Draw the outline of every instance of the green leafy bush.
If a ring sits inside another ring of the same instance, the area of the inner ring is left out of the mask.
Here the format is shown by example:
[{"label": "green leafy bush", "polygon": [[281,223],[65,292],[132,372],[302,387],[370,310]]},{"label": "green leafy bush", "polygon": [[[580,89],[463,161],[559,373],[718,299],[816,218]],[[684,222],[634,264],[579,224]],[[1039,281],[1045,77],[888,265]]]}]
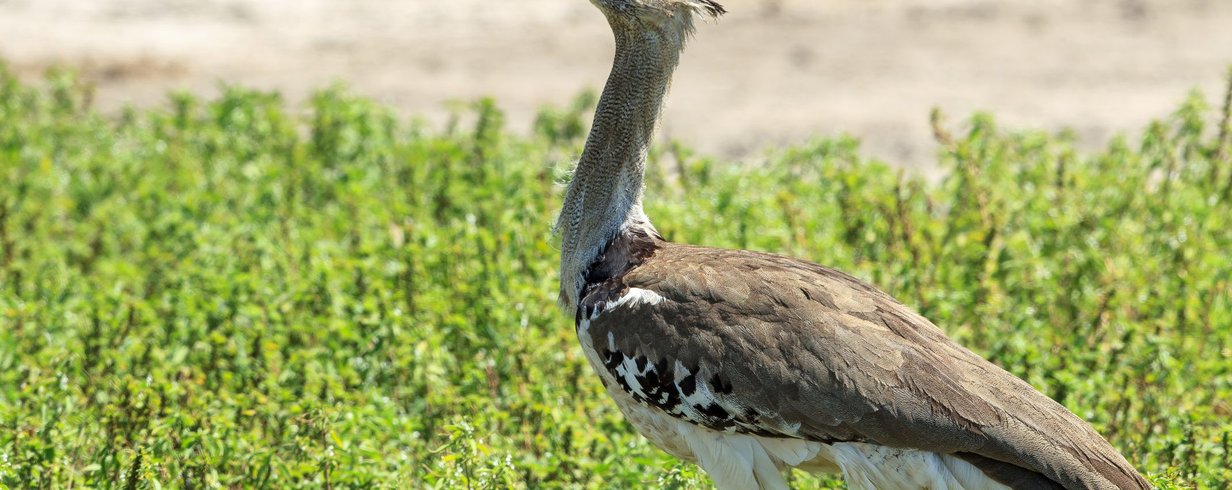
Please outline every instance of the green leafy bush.
[{"label": "green leafy bush", "polygon": [[[90,91],[69,75],[54,74],[37,87],[24,85],[0,68],[0,485],[15,488],[370,488],[707,486],[707,477],[639,440],[605,396],[577,348],[570,317],[555,307],[557,251],[550,235],[564,168],[579,154],[591,95],[566,110],[543,112],[529,138],[507,133],[493,101],[480,101],[442,132],[400,121],[384,108],[336,89],[315,96],[305,116],[290,112],[278,95],[230,88],[216,101],[173,94],[165,108],[103,118],[89,107]],[[853,139],[824,140],[770,154],[763,165],[743,167],[694,155],[677,144],[656,148],[648,182],[648,211],[668,238],[691,243],[779,251],[832,265],[866,278],[916,307],[960,340],[1087,418],[1160,486],[1222,488],[1232,484],[1232,291],[1232,145],[1226,107],[1216,128],[1207,127],[1213,113],[1194,95],[1167,121],[1151,124],[1139,140],[1117,139],[1104,152],[1084,156],[1067,136],[1002,130],[987,116],[977,116],[958,134],[936,121],[945,180],[930,184],[861,157]],[[797,486],[842,486],[837,480],[794,474]]]}]

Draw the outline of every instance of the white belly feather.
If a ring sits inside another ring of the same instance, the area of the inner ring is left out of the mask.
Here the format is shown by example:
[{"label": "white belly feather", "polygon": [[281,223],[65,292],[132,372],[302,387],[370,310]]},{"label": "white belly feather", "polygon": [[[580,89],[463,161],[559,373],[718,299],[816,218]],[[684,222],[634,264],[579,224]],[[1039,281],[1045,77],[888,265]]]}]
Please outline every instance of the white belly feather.
[{"label": "white belly feather", "polygon": [[[1001,490],[1010,488],[989,478],[965,460],[946,454],[909,449],[901,449],[865,443],[826,443],[790,438],[777,438],[731,432],[720,432],[671,415],[659,408],[642,404],[634,399],[605,367],[599,353],[592,344],[588,330],[591,318],[582,317],[578,325],[578,335],[584,352],[596,372],[603,378],[609,394],[630,423],[645,437],[658,447],[675,456],[697,464],[710,475],[719,489],[788,489],[781,470],[794,466],[809,472],[841,472],[850,489],[908,490],[927,489],[940,490]],[[624,305],[657,304],[667,299],[649,290],[631,288],[627,293],[603,309],[607,312]]]}]

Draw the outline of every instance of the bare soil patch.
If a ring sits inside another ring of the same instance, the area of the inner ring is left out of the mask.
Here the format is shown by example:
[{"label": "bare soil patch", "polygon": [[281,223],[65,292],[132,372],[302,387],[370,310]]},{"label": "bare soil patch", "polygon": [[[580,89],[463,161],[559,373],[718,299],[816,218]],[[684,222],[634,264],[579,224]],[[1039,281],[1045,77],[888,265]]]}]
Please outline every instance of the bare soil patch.
[{"label": "bare soil patch", "polygon": [[[665,115],[664,133],[715,155],[742,158],[758,155],[763,147],[801,142],[813,136],[849,133],[863,139],[869,152],[890,162],[926,169],[935,158],[926,118],[933,105],[956,117],[986,109],[1010,125],[1048,129],[1073,128],[1087,144],[1097,144],[1117,132],[1133,131],[1174,109],[1190,88],[1198,88],[1214,100],[1232,56],[1232,2],[1215,0],[727,0],[730,14],[717,24],[703,26],[686,56]],[[410,114],[441,122],[451,103],[491,95],[508,111],[513,128],[525,131],[539,106],[564,104],[584,88],[597,88],[605,78],[612,44],[603,17],[585,0],[405,0],[398,2],[359,0],[0,0],[0,55],[24,77],[35,79],[50,65],[77,67],[97,86],[97,101],[103,109],[161,104],[170,89],[214,93],[220,81],[281,91],[294,102],[337,80]]]}]

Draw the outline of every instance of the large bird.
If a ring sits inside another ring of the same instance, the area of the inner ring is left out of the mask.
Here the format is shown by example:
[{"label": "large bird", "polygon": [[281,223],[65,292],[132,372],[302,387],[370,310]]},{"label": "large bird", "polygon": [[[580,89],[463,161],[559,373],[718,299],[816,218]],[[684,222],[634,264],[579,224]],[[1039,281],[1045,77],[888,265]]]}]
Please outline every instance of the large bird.
[{"label": "large bird", "polygon": [[562,239],[560,302],[574,317],[582,349],[620,410],[642,435],[670,454],[700,465],[721,489],[787,488],[782,471],[789,467],[842,473],[850,488],[901,489],[1059,488],[1146,489],[1150,484],[1088,424],[1023,381],[950,340],[938,327],[880,290],[841,271],[780,255],[675,244],[661,238],[642,209],[643,177],[648,149],[673,72],[697,17],[718,17],[725,9],[712,0],[590,0],[606,17],[615,36],[615,59],[578,165],[567,189],[557,227]]}]

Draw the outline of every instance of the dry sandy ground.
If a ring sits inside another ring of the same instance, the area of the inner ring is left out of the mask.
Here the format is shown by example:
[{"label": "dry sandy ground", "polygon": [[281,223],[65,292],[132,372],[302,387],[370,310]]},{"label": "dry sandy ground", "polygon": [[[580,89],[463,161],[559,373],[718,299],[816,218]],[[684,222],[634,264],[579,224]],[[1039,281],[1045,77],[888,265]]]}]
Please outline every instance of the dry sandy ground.
[{"label": "dry sandy ground", "polygon": [[[926,119],[933,105],[959,117],[978,109],[992,112],[1009,125],[1055,129],[1071,127],[1091,145],[1122,131],[1137,132],[1149,119],[1170,113],[1190,88],[1201,88],[1212,100],[1222,89],[1221,79],[1232,59],[1232,0],[727,0],[730,14],[717,24],[702,26],[682,65],[665,116],[664,133],[715,155],[746,158],[766,147],[846,132],[865,140],[868,152],[892,162],[927,168],[934,154]],[[218,81],[283,91],[293,102],[337,80],[410,114],[441,122],[454,101],[493,96],[509,111],[511,126],[524,131],[539,106],[566,103],[579,91],[602,84],[610,58],[611,39],[601,15],[583,0],[0,0],[0,57],[31,80],[53,63],[80,68],[98,87],[97,101],[105,109],[162,104],[169,89],[216,93]]]}]

